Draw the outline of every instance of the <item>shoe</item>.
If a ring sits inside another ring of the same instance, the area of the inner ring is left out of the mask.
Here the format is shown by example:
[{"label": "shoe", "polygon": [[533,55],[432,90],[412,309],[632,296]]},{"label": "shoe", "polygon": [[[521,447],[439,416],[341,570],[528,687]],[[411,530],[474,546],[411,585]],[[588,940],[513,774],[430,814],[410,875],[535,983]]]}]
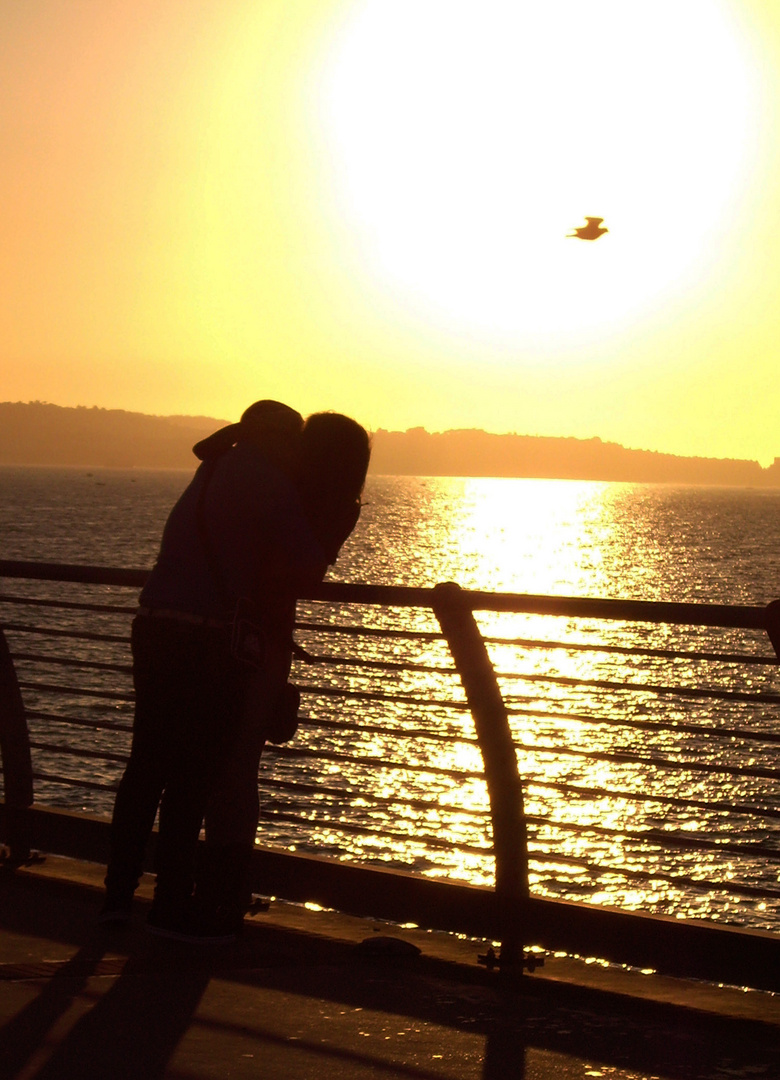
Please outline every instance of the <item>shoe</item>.
[{"label": "shoe", "polygon": [[152,908],[147,919],[147,928],[150,933],[160,937],[192,944],[227,944],[235,941],[237,937],[235,928],[216,918],[212,919],[198,918],[191,912],[184,916],[167,916],[163,913],[157,912]]},{"label": "shoe", "polygon": [[98,915],[98,923],[105,925],[125,926],[130,922],[132,917],[132,897],[129,899],[118,899],[114,897],[107,896],[101,910]]}]

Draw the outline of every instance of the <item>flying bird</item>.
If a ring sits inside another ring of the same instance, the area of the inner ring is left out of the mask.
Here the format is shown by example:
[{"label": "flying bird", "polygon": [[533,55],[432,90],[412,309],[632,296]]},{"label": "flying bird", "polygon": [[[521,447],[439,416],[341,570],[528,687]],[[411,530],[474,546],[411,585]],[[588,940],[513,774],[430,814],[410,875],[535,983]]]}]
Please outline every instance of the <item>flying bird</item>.
[{"label": "flying bird", "polygon": [[573,237],[592,241],[597,239],[610,230],[600,227],[601,223],[604,219],[600,217],[585,217],[587,225],[575,229],[574,232],[567,234],[567,237]]}]

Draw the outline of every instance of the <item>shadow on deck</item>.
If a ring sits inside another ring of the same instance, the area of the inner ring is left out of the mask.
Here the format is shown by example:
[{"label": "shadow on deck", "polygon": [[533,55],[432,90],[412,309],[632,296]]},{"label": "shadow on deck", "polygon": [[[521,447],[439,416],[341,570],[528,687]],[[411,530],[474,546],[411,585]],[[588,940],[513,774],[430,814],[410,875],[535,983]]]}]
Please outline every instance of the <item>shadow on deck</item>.
[{"label": "shadow on deck", "polygon": [[[143,885],[134,925],[124,932],[96,926],[102,867],[49,856],[44,863],[0,876],[0,1078],[105,1078],[286,1077],[307,1078],[480,1078],[484,1080],[604,1077],[622,1080],[780,1076],[780,997],[672,979],[552,957],[537,974],[511,977],[479,968],[475,957],[482,943],[273,902],[269,912],[247,920],[245,935],[237,945],[197,948],[149,937],[142,925],[150,884]],[[418,957],[373,954],[359,943],[387,936],[405,939],[423,950]]]}]

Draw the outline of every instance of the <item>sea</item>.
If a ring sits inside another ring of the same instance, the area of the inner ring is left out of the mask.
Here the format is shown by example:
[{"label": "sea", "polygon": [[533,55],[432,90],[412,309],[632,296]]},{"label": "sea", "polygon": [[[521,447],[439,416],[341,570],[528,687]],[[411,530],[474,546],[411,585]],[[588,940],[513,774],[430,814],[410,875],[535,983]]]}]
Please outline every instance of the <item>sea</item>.
[{"label": "sea", "polygon": [[[492,613],[477,614],[509,710],[528,816],[531,891],[541,895],[780,931],[780,670],[770,643],[761,632]],[[594,598],[758,605],[780,598],[780,490],[528,479],[370,476],[360,522],[329,573],[330,580],[414,586],[453,581],[468,589]],[[261,763],[261,841],[283,847],[483,884],[493,880],[488,801],[471,718],[433,616],[424,610],[300,604],[298,641],[315,654],[335,654],[343,664],[297,665],[293,676],[304,688],[300,732],[289,746],[270,750]],[[0,559],[151,568],[167,514],[192,474],[185,471],[0,466]],[[109,667],[84,672],[93,691],[115,693],[117,700],[25,688],[34,743],[76,747],[76,754],[37,754],[37,801],[108,815],[132,717],[126,616],[93,616],[116,642],[40,641],[21,631],[6,632],[22,682],[76,683],[56,662],[53,653]],[[3,595],[33,595],[133,606],[134,591],[9,580],[0,583]],[[29,623],[72,629],[89,617],[73,610],[34,610],[0,601],[0,620],[5,626]],[[67,770],[85,780],[86,790],[56,780]],[[338,630],[357,622],[368,632],[358,637]]]}]

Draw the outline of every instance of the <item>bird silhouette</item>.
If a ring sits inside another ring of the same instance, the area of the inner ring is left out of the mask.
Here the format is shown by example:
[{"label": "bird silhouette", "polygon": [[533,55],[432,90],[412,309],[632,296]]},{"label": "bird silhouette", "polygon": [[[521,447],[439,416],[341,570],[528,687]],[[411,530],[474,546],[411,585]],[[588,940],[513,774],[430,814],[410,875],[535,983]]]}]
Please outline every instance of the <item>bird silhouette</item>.
[{"label": "bird silhouette", "polygon": [[574,232],[567,234],[567,237],[573,237],[592,241],[597,239],[610,230],[600,227],[601,223],[604,219],[600,217],[585,217],[587,225],[575,229]]}]

